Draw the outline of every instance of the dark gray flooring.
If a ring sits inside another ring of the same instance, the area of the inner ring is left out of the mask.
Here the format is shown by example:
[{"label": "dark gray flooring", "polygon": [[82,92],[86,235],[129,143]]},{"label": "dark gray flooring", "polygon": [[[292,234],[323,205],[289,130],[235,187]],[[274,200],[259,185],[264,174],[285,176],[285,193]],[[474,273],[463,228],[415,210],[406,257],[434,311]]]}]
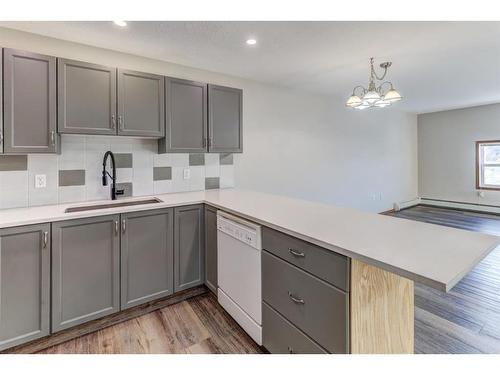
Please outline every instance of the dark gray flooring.
[{"label": "dark gray flooring", "polygon": [[[415,353],[500,353],[500,246],[491,253],[448,293],[441,292],[419,284],[415,283]],[[421,205],[390,214],[397,217],[491,234],[500,236],[500,216],[494,215],[426,206]]]}]

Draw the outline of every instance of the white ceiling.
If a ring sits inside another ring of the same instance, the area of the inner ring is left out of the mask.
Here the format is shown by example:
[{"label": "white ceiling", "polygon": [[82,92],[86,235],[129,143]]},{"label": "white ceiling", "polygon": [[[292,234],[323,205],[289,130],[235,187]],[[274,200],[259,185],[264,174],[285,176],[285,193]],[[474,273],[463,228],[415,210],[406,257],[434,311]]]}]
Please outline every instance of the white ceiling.
[{"label": "white ceiling", "polygon": [[[394,63],[387,76],[406,99],[396,105],[406,111],[419,113],[491,103],[500,102],[500,22],[129,22],[127,28],[120,28],[109,22],[0,22],[2,26],[135,54],[274,84],[331,95],[337,100],[345,100],[355,84],[368,84],[368,57],[375,56],[377,64],[388,59]],[[252,47],[245,44],[247,37],[256,37],[258,44]]]}]

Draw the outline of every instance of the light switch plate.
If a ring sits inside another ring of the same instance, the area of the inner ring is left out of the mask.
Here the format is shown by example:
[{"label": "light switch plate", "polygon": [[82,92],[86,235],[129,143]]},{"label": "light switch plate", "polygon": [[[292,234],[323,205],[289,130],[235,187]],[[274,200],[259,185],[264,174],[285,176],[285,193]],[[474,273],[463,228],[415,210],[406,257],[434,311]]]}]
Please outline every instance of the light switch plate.
[{"label": "light switch plate", "polygon": [[183,177],[185,180],[190,179],[190,170],[189,168],[185,168],[183,171]]},{"label": "light switch plate", "polygon": [[46,175],[42,174],[38,174],[40,175],[35,175],[35,188],[46,188]]}]

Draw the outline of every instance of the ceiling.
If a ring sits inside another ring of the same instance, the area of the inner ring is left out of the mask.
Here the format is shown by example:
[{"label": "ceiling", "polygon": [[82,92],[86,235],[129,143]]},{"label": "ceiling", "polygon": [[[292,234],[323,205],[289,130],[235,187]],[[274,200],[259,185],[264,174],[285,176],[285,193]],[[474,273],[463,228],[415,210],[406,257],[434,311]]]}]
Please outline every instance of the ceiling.
[{"label": "ceiling", "polygon": [[[355,85],[362,84],[366,86],[368,78],[368,61],[372,55],[378,63],[388,60],[394,62],[387,77],[405,97],[396,107],[409,112],[420,113],[500,102],[500,22],[158,22],[129,22],[125,28],[120,28],[111,22],[0,22],[2,26],[139,55],[283,86],[330,95],[336,100],[345,100]],[[254,46],[247,46],[244,40],[252,36],[259,42]]]}]

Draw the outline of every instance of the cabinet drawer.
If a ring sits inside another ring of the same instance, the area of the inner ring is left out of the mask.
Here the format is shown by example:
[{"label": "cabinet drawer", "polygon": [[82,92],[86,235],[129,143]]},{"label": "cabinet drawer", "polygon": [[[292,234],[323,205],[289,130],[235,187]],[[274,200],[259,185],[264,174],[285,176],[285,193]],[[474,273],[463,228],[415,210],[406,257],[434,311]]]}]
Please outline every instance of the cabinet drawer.
[{"label": "cabinet drawer", "polygon": [[289,322],[268,305],[264,303],[262,304],[263,332],[263,345],[270,353],[277,354],[325,354],[327,352]]},{"label": "cabinet drawer", "polygon": [[264,227],[262,231],[262,240],[263,248],[269,252],[285,260],[346,291],[349,291],[349,261],[347,257],[319,247],[269,228]]},{"label": "cabinet drawer", "polygon": [[348,349],[348,294],[341,290],[336,288],[265,251],[262,254],[262,288],[263,300],[276,310],[315,341],[330,352],[335,353],[346,353]]}]

